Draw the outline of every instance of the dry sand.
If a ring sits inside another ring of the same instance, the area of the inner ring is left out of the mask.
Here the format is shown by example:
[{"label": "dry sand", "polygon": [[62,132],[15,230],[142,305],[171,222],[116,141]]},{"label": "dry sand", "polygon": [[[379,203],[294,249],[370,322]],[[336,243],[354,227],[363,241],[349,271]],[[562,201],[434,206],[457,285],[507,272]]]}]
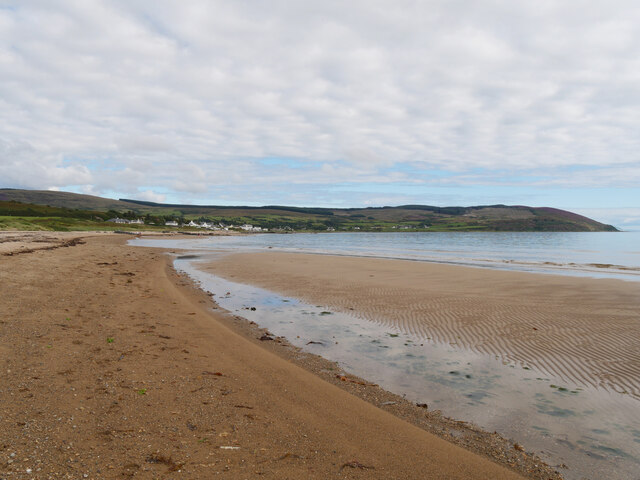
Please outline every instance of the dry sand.
[{"label": "dry sand", "polygon": [[[0,231],[0,255],[9,255],[23,253],[27,253],[36,250],[52,249],[62,246],[68,242],[73,243],[74,239],[80,235],[76,232],[60,232],[38,231],[25,232],[19,231]],[[83,232],[82,236],[86,236],[104,235],[104,232]]]},{"label": "dry sand", "polygon": [[[393,397],[376,387],[335,379],[321,359],[299,353],[284,341],[260,342],[253,327],[225,313],[212,313],[212,300],[174,272],[160,250],[124,246],[125,235],[97,235],[73,242],[74,235],[65,235],[58,248],[39,250],[25,248],[0,256],[0,478],[92,478],[247,478],[516,479],[522,476],[479,455],[443,440],[415,425],[446,433],[448,421],[399,401],[396,416],[357,397],[378,401]],[[483,436],[461,426],[461,438],[477,437],[475,448],[534,478],[552,478],[531,458],[491,435]]]},{"label": "dry sand", "polygon": [[409,261],[268,252],[227,256],[209,266],[209,270],[231,280],[258,285],[280,293],[304,299],[313,304],[322,304],[388,325],[393,325],[420,338],[427,338],[494,355],[557,375],[567,380],[628,393],[640,399],[640,283],[624,281],[502,271]]}]

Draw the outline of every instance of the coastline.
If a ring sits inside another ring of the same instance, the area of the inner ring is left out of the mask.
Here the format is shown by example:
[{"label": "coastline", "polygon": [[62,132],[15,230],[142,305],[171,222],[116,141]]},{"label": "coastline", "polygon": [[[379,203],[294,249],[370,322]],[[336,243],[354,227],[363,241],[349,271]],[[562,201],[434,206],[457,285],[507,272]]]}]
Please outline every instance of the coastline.
[{"label": "coastline", "polygon": [[640,412],[634,372],[638,365],[639,296],[632,282],[484,269],[400,260],[274,252],[200,255],[186,271],[209,291],[218,293],[221,304],[291,339],[298,347],[340,362],[351,372],[379,383],[385,388],[456,418],[463,418],[521,443],[571,479],[594,478],[604,474],[617,478],[633,478],[640,461],[637,432],[640,427]]},{"label": "coastline", "polygon": [[161,246],[206,252],[258,252],[265,251],[412,261],[497,270],[590,278],[617,279],[632,282],[640,282],[640,253],[636,247],[640,241],[637,233],[627,233],[617,236],[607,232],[573,233],[501,232],[450,233],[442,232],[418,233],[355,233],[297,234],[292,235],[272,234],[254,234],[233,238],[220,237],[216,239],[197,241],[190,239],[177,240],[141,239],[134,241],[134,246]]},{"label": "coastline", "polygon": [[495,356],[557,376],[571,382],[627,394],[640,399],[640,358],[638,341],[640,325],[637,315],[640,305],[637,283],[611,279],[599,279],[487,269],[403,260],[275,252],[226,254],[200,269],[236,282],[249,284],[356,315],[379,324],[397,328],[418,338]]},{"label": "coastline", "polygon": [[[381,389],[335,378],[334,374],[321,373],[332,363],[297,351],[285,342],[259,342],[250,324],[228,314],[212,312],[213,301],[184,277],[176,274],[160,250],[124,246],[125,236],[69,234],[69,238],[85,238],[68,247],[1,257],[3,319],[0,325],[4,379],[1,394],[3,441],[0,464],[2,473],[13,477],[79,475],[100,479],[149,474],[193,478],[219,473],[235,479],[261,474],[268,478],[296,477],[315,478],[423,478],[427,471],[432,478],[521,478],[518,474],[479,455],[445,441],[352,394],[358,392],[369,401],[395,397]],[[552,478],[553,474],[520,450],[491,444],[488,436],[477,443],[496,459],[531,478]],[[399,401],[385,410],[410,410],[417,416],[426,414],[417,407]]]}]

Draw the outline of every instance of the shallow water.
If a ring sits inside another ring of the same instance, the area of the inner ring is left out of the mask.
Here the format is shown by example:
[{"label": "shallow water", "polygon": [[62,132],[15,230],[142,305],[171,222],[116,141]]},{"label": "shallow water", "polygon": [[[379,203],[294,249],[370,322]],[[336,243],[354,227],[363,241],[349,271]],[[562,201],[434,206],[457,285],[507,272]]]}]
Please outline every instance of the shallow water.
[{"label": "shallow water", "polygon": [[640,232],[590,232],[586,233],[564,232],[431,232],[399,233],[270,234],[262,234],[239,236],[194,237],[186,239],[135,239],[133,245],[194,249],[202,251],[262,251],[267,250],[322,254],[363,256],[428,261],[502,269],[640,281]]},{"label": "shallow water", "polygon": [[438,409],[448,416],[473,422],[490,431],[494,430],[536,452],[551,465],[568,465],[568,469],[557,467],[568,479],[595,478],[637,479],[640,471],[640,402],[628,396],[584,385],[577,385],[498,358],[461,349],[455,345],[438,343],[343,313],[332,311],[327,306],[314,306],[255,287],[231,282],[197,269],[199,261],[211,261],[211,255],[200,258],[182,258],[175,261],[176,268],[188,274],[206,290],[212,293],[220,306],[255,322],[303,349],[339,363],[342,368],[418,403],[428,403],[431,410]]}]

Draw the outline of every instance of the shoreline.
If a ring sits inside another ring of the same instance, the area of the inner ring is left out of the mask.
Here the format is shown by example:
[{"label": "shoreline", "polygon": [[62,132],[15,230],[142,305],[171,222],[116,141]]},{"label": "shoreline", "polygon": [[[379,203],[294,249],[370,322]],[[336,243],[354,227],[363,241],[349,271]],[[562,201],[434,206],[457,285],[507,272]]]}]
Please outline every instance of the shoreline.
[{"label": "shoreline", "polygon": [[[632,283],[610,279],[593,279],[486,270],[454,266],[369,258],[263,252],[201,256],[194,268],[232,282],[222,289],[242,299],[226,305],[257,305],[262,312],[271,305],[288,305],[300,298],[304,306],[287,314],[287,307],[275,307],[276,317],[263,316],[265,324],[273,326],[275,332],[295,340],[294,345],[345,363],[354,374],[382,383],[386,388],[445,410],[452,418],[463,418],[517,440],[563,470],[568,478],[593,478],[591,474],[611,474],[618,478],[632,478],[640,459],[636,446],[640,415],[634,372],[638,367],[639,298]],[[467,333],[456,329],[470,325],[456,322],[466,302],[474,307],[472,327]],[[482,406],[485,393],[488,398],[499,396],[496,420],[489,420]],[[441,348],[423,350],[428,342],[461,352],[443,356]],[[393,353],[370,357],[371,342]],[[422,349],[396,347],[412,340],[426,341]],[[552,366],[550,378],[540,378],[540,364]],[[332,336],[322,335],[330,324],[341,346],[333,346]],[[445,365],[473,365],[477,359],[480,370],[468,366],[453,371]],[[458,407],[468,403],[464,395],[481,399],[472,407]],[[313,305],[317,306],[316,316],[338,311],[338,317],[314,317]],[[465,388],[450,374],[476,379],[463,381]],[[265,289],[263,294],[246,288],[243,284]],[[484,332],[494,336],[497,341],[491,346]],[[496,359],[495,373],[484,371]],[[402,334],[400,339],[397,334],[383,333],[387,327]],[[523,373],[514,377],[504,365]],[[441,386],[451,381],[460,391]],[[528,349],[531,355],[526,360],[519,356]],[[506,427],[506,418],[520,427]],[[417,322],[419,318],[437,321],[425,323]],[[297,328],[285,326],[290,323],[301,323]],[[247,310],[248,318],[260,319]],[[483,382],[493,386],[484,391]],[[524,394],[508,393],[514,388]],[[198,281],[208,282],[198,273]],[[517,307],[508,303],[515,298]]]},{"label": "shoreline", "polygon": [[[314,240],[315,234],[299,233],[300,237],[299,242],[293,242],[290,235],[275,235],[273,242],[269,241],[269,234],[255,234],[247,235],[245,240],[236,242],[232,245],[225,241],[204,244],[196,250],[227,252],[236,246],[247,252],[302,253],[317,255],[409,261],[513,272],[566,276],[574,278],[610,279],[623,280],[629,282],[640,282],[640,265],[632,255],[639,252],[627,251],[632,245],[618,245],[623,251],[624,259],[610,254],[603,256],[596,251],[604,245],[595,246],[583,245],[584,248],[594,248],[597,250],[586,256],[575,255],[582,250],[541,254],[541,250],[532,255],[523,255],[522,249],[517,245],[512,245],[517,251],[511,256],[505,256],[492,249],[485,253],[477,252],[471,256],[456,243],[450,251],[441,250],[441,245],[435,243],[431,251],[429,245],[423,245],[427,250],[416,253],[408,244],[403,244],[399,251],[394,250],[394,245],[388,242],[388,234],[380,234],[383,240],[381,245],[371,244],[363,249],[352,243],[341,246],[340,242],[323,244]],[[193,249],[184,241],[180,247],[176,242],[168,248]],[[343,235],[375,237],[376,233],[352,233]],[[465,238],[463,232],[451,238]],[[147,246],[154,246],[143,240],[139,244]],[[532,232],[520,232],[529,236]],[[473,251],[474,245],[468,247]]]},{"label": "shoreline", "polygon": [[[630,267],[620,265],[591,263],[587,264],[563,264],[546,261],[541,263],[509,260],[477,260],[473,261],[453,260],[443,260],[435,258],[411,258],[376,255],[348,254],[317,252],[296,252],[284,250],[280,253],[295,253],[313,255],[324,255],[332,257],[361,258],[415,262],[459,267],[472,268],[522,273],[531,273],[541,275],[554,275],[566,277],[588,278],[593,279],[611,279],[629,282],[640,282],[640,268]],[[513,266],[513,268],[506,267]]]},{"label": "shoreline", "polygon": [[[251,324],[215,312],[211,299],[182,276],[176,275],[160,250],[124,246],[124,236],[68,234],[83,239],[74,246],[1,257],[2,301],[5,310],[0,327],[4,342],[0,347],[6,379],[0,391],[4,444],[0,452],[0,472],[12,477],[82,475],[92,478],[118,478],[124,475],[148,474],[194,478],[217,473],[236,479],[259,474],[271,478],[290,476],[309,478],[421,478],[427,470],[436,478],[520,478],[518,474],[472,452],[453,445],[384,411],[405,408],[401,403],[383,408],[364,402],[347,391],[364,390],[363,397],[370,396],[373,388],[332,377],[336,385],[311,372],[328,366],[313,355],[306,370],[286,358],[301,355],[283,342],[261,342],[253,336],[234,333],[227,325]],[[555,475],[512,446],[501,453],[502,463],[532,478],[549,478]],[[479,442],[487,451],[495,448],[484,439]],[[402,459],[393,453],[401,448]],[[375,395],[390,395],[380,389]]]},{"label": "shoreline", "polygon": [[556,468],[567,468],[559,465],[555,467],[547,464],[534,453],[527,451],[515,441],[499,434],[482,428],[469,421],[444,415],[440,410],[432,410],[428,404],[409,400],[403,395],[393,392],[342,368],[338,363],[317,353],[306,351],[290,342],[286,337],[276,335],[267,328],[232,311],[223,309],[215,301],[215,296],[204,291],[201,285],[186,274],[181,275],[188,280],[192,288],[204,293],[213,300],[213,310],[220,309],[222,314],[219,319],[230,329],[288,361],[312,373],[323,380],[417,427],[465,449],[488,458],[498,464],[506,466],[517,471],[526,478],[538,478],[548,480],[563,479],[562,473]]},{"label": "shoreline", "polygon": [[[612,279],[599,279],[488,269],[438,263],[364,257],[320,255],[304,253],[261,252],[225,254],[201,269],[236,282],[251,284],[280,294],[299,298],[310,304],[323,304],[342,312],[352,313],[381,325],[393,326],[418,338],[445,344],[456,344],[465,349],[504,358],[509,361],[536,368],[575,383],[627,393],[640,400],[640,356],[638,346],[640,300],[635,283]],[[617,366],[612,372],[608,367],[609,363]]]}]

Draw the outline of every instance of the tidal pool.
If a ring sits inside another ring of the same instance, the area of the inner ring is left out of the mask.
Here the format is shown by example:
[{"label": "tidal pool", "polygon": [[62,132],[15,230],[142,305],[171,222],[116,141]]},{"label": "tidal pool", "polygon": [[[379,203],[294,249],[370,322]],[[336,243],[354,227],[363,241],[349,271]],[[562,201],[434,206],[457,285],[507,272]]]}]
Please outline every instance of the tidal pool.
[{"label": "tidal pool", "polygon": [[428,404],[430,409],[438,409],[448,416],[474,423],[489,431],[495,431],[536,453],[570,480],[587,478],[638,479],[640,470],[640,401],[624,394],[568,382],[519,364],[510,363],[500,358],[462,349],[454,344],[437,343],[428,338],[422,338],[320,305],[312,305],[259,288],[229,281],[198,269],[199,262],[210,261],[215,257],[190,255],[174,260],[176,269],[189,275],[206,291],[212,293],[221,307],[256,323],[304,350],[337,362],[344,370],[373,382],[414,402]]}]

